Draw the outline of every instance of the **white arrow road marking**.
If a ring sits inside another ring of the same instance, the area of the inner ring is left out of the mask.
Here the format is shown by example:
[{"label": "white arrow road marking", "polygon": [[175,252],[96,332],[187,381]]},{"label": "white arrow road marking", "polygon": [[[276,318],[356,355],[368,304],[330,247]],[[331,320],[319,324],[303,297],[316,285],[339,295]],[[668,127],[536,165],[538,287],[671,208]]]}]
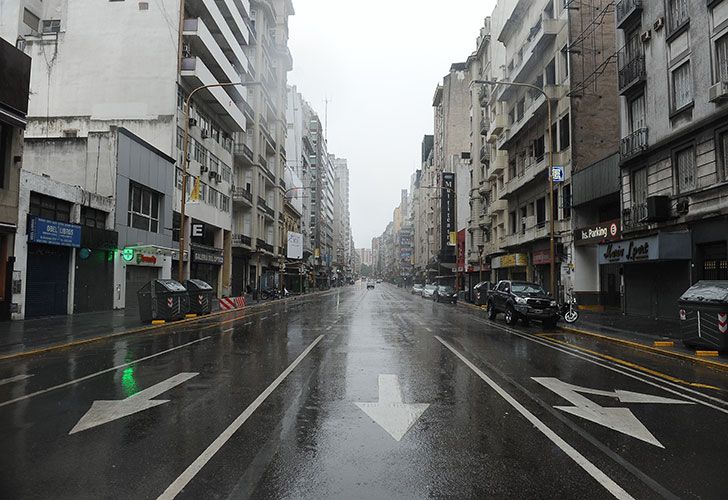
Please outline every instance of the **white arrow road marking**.
[{"label": "white arrow road marking", "polygon": [[403,402],[399,381],[397,375],[380,374],[378,378],[379,390],[379,401],[375,403],[356,402],[355,404],[387,432],[397,441],[401,440],[411,427],[429,406],[429,404],[420,403],[408,404]]},{"label": "white arrow road marking", "polygon": [[23,374],[12,377],[3,379],[0,380],[0,385],[4,385],[7,384],[24,380],[29,378],[33,376],[32,374]]},{"label": "white arrow road marking", "polygon": [[555,408],[585,419],[659,447],[665,448],[628,408],[617,408],[603,407],[580,394],[589,394],[616,398],[623,403],[687,404],[693,404],[692,402],[627,391],[617,390],[610,392],[568,384],[558,379],[550,377],[531,377],[537,382],[572,403],[575,406],[553,406]]},{"label": "white arrow road marking", "polygon": [[130,415],[168,402],[170,400],[154,400],[154,398],[180,384],[198,375],[200,373],[180,373],[133,395],[123,400],[95,400],[87,413],[83,416],[68,434],[72,434],[92,428]]}]

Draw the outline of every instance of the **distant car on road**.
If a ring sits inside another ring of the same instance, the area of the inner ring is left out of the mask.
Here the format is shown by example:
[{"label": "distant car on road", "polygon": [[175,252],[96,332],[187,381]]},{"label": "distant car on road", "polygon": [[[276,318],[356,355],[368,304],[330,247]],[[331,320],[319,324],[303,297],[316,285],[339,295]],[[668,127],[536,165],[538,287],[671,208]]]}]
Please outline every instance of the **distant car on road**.
[{"label": "distant car on road", "polygon": [[381,279],[377,279],[376,282],[376,283],[380,284],[378,283],[382,283],[383,280]]},{"label": "distant car on road", "polygon": [[430,299],[433,298],[434,291],[436,290],[437,286],[438,285],[431,284],[427,284],[429,285],[425,285],[422,291],[421,296],[426,299]]},{"label": "distant car on road", "polygon": [[532,320],[540,320],[544,326],[550,328],[555,326],[559,317],[558,303],[547,293],[541,285],[530,282],[503,280],[498,283],[497,287],[488,293],[488,316],[489,320],[495,320],[498,313],[504,313],[507,325],[514,325],[518,319],[522,320],[525,326]]},{"label": "distant car on road", "polygon": [[369,280],[368,282],[367,280],[367,289],[373,289],[375,288],[375,284],[374,281]]},{"label": "distant car on road", "polygon": [[433,300],[436,302],[450,302],[456,304],[459,297],[453,287],[440,285],[439,284],[433,293]]},{"label": "distant car on road", "polygon": [[414,284],[411,290],[411,293],[414,295],[421,295],[424,287],[424,285],[420,284]]}]

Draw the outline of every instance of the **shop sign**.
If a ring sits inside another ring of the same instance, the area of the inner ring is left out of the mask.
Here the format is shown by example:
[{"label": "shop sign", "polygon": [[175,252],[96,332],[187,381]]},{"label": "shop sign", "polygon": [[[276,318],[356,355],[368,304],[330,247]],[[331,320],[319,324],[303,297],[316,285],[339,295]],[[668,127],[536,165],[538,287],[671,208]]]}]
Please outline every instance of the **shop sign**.
[{"label": "shop sign", "polygon": [[442,250],[447,247],[456,245],[456,237],[452,237],[456,234],[455,222],[455,198],[454,194],[455,186],[455,173],[442,173],[441,216],[442,240]]},{"label": "shop sign", "polygon": [[223,254],[222,250],[216,251],[209,251],[193,250],[193,262],[207,264],[218,265],[222,265],[224,261]]},{"label": "shop sign", "polygon": [[136,265],[143,265],[156,266],[158,261],[158,260],[156,255],[140,253],[136,253],[135,259]]},{"label": "shop sign", "polygon": [[[550,250],[540,250],[532,252],[532,263],[535,265],[541,265],[550,264],[551,260],[550,255]],[[556,259],[558,262],[558,255]]]},{"label": "shop sign", "polygon": [[81,226],[79,225],[55,221],[37,217],[31,217],[28,233],[29,237],[29,241],[37,243],[60,246],[75,247],[80,247],[81,239]]},{"label": "shop sign", "polygon": [[457,244],[456,265],[459,273],[464,271],[465,265],[465,229],[458,231],[457,236]]},{"label": "shop sign", "polygon": [[574,231],[574,237],[575,245],[585,245],[603,242],[604,241],[617,240],[621,238],[620,222],[618,219],[592,225],[584,228],[578,229]]},{"label": "shop sign", "polygon": [[599,264],[620,263],[627,263],[652,260],[658,259],[658,236],[652,236],[650,237],[618,242],[611,242],[606,244],[600,245],[598,254]]},{"label": "shop sign", "polygon": [[288,231],[287,236],[287,258],[299,260],[303,258],[303,237],[302,233]]},{"label": "shop sign", "polygon": [[496,269],[501,268],[519,267],[528,265],[528,258],[527,254],[520,253],[516,254],[512,254],[496,257],[492,259],[491,264],[492,268]]}]

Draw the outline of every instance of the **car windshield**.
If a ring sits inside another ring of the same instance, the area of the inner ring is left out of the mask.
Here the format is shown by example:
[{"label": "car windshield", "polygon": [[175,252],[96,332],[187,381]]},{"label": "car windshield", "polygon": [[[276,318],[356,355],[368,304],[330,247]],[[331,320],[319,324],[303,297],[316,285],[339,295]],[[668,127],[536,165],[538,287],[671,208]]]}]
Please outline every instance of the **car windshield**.
[{"label": "car windshield", "polygon": [[452,287],[448,286],[441,286],[439,287],[438,288],[438,293],[441,293],[450,294],[454,293],[454,289]]},{"label": "car windshield", "polygon": [[510,290],[514,293],[529,295],[543,294],[547,294],[544,288],[540,285],[533,283],[513,282]]},{"label": "car windshield", "polygon": [[428,291],[433,291],[438,287],[435,285],[427,285],[423,288]]}]

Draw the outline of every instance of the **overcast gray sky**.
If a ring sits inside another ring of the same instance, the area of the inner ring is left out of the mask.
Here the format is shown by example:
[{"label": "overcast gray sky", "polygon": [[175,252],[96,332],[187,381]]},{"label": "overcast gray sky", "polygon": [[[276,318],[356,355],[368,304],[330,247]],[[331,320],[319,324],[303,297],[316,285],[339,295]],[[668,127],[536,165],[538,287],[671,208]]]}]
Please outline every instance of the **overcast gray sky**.
[{"label": "overcast gray sky", "polygon": [[401,188],[409,188],[410,176],[419,165],[421,137],[433,131],[432,99],[436,85],[448,71],[451,63],[464,61],[475,48],[475,42],[484,18],[492,12],[495,0],[373,0],[362,2],[346,0],[294,0],[295,15],[290,20],[290,47],[295,65],[289,78],[324,120],[324,99],[328,97],[328,134],[329,152],[348,159],[350,171],[351,221],[356,248],[370,247],[372,238],[382,233],[399,201]]}]

